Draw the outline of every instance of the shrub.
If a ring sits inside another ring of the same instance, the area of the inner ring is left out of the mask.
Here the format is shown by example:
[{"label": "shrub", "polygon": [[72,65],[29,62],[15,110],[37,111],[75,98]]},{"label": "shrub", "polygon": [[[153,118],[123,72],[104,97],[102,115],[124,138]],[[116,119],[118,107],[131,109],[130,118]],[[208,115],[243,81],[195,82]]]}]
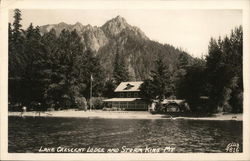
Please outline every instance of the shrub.
[{"label": "shrub", "polygon": [[102,97],[94,97],[91,99],[92,103],[94,109],[103,109],[104,107],[104,101],[103,103],[104,98]]},{"label": "shrub", "polygon": [[228,102],[226,102],[223,106],[223,112],[231,112],[232,110],[232,108]]},{"label": "shrub", "polygon": [[87,108],[87,102],[85,97],[76,97],[75,100],[76,105],[79,110],[85,110],[86,112]]},{"label": "shrub", "polygon": [[110,108],[105,107],[101,110],[106,111],[110,111]]},{"label": "shrub", "polygon": [[53,108],[48,108],[47,111],[55,111],[55,109]]}]

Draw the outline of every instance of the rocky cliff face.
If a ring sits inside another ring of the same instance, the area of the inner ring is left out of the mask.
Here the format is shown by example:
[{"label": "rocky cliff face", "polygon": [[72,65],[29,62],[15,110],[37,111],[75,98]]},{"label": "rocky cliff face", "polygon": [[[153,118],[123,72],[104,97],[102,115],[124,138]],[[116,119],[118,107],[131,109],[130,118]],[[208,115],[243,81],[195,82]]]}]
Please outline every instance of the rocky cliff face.
[{"label": "rocky cliff face", "polygon": [[128,28],[132,27],[127,23],[125,19],[119,16],[116,16],[118,17],[112,19],[108,21],[102,26],[101,27],[101,28],[105,33],[107,36],[112,37],[116,36],[123,30],[127,28]]},{"label": "rocky cliff face", "polygon": [[[41,26],[40,30],[42,34],[48,32],[53,28],[54,28],[58,36],[63,29],[71,31],[76,30],[79,35],[82,39],[82,41],[87,49],[94,51],[96,55],[100,58],[104,71],[106,75],[107,79],[112,78],[113,68],[115,56],[116,54],[120,54],[122,59],[124,59],[127,66],[130,74],[131,80],[142,80],[149,77],[150,70],[152,70],[154,66],[153,63],[156,58],[160,56],[170,67],[171,69],[175,69],[179,54],[184,52],[177,49],[170,45],[166,44],[164,45],[157,42],[152,41],[138,28],[127,23],[125,19],[120,16],[118,16],[110,20],[100,27],[88,25],[83,25],[78,22],[72,25],[63,23]],[[188,54],[184,53],[189,57],[191,58]]]},{"label": "rocky cliff face", "polygon": [[126,31],[126,30],[131,32],[135,35],[143,39],[148,39],[146,35],[138,28],[134,26],[129,25],[123,17],[119,16],[117,16],[117,17],[110,20],[105,23],[101,28],[105,33],[108,37],[114,37],[116,36],[122,32]]},{"label": "rocky cliff face", "polygon": [[58,24],[54,24],[42,26],[41,25],[40,30],[42,34],[46,32],[49,32],[53,27],[55,30],[57,35],[59,35],[62,30],[65,29],[71,31],[76,30],[82,38],[84,41],[87,48],[92,50],[98,52],[99,49],[107,44],[108,44],[110,38],[114,38],[122,32],[132,32],[129,34],[133,34],[143,39],[148,39],[146,36],[139,28],[129,25],[123,17],[119,16],[116,17],[106,22],[103,26],[99,27],[95,26],[91,26],[90,24],[86,25],[82,25],[82,24],[78,22],[72,25],[62,22]]}]

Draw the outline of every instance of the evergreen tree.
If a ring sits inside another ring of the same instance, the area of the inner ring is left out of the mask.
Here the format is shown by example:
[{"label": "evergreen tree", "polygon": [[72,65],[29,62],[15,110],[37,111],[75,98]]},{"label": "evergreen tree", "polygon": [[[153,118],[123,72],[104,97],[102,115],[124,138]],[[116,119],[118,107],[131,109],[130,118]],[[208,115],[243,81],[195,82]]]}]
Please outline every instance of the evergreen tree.
[{"label": "evergreen tree", "polygon": [[187,54],[183,52],[183,53],[180,54],[178,58],[177,68],[173,73],[172,80],[173,78],[174,86],[174,92],[177,97],[180,97],[180,89],[178,89],[182,86],[183,80],[183,78],[184,80],[187,73],[187,68],[191,65],[191,61],[189,59],[191,58],[188,58]]},{"label": "evergreen tree", "polygon": [[8,85],[9,91],[9,101],[12,102],[22,102],[22,98],[23,94],[22,89],[22,83],[23,81],[22,76],[24,72],[24,69],[25,63],[23,55],[24,51],[24,38],[21,27],[22,27],[21,23],[21,12],[19,9],[15,9],[14,12],[14,20],[13,25],[9,24],[9,37],[8,42],[9,40],[9,45],[8,58],[9,56],[8,66],[9,86]]},{"label": "evergreen tree", "polygon": [[234,79],[236,84],[232,90],[231,97],[229,101],[229,102],[232,107],[232,112],[236,113],[241,112],[243,112],[243,68],[243,33],[242,26],[238,26],[240,27],[234,29],[231,33],[230,40],[232,47],[231,46],[232,51],[230,56],[231,57],[227,59],[232,61],[228,62],[232,66],[234,73]]},{"label": "evergreen tree", "polygon": [[233,30],[230,38],[226,37],[222,40],[219,38],[217,43],[213,38],[210,42],[209,50],[209,54],[207,57],[207,61],[206,65],[208,74],[208,83],[210,87],[209,94],[211,111],[215,112],[219,110],[229,111],[233,110],[234,112],[241,111],[242,107],[242,93],[243,93],[242,82],[242,28],[240,27],[234,31]]},{"label": "evergreen tree", "polygon": [[[10,43],[12,43],[13,39],[12,41],[13,38],[13,36],[12,33],[13,35],[12,27],[11,23],[8,23],[8,38]],[[10,47],[10,44],[9,45]]]},{"label": "evergreen tree", "polygon": [[[181,99],[185,99],[188,103],[189,104],[192,111],[196,111],[198,110],[197,107],[200,106],[199,102],[200,96],[206,96],[207,94],[206,72],[204,71],[206,70],[205,61],[202,59],[200,59],[196,58],[185,70],[186,74],[179,80],[177,91],[177,97]],[[206,109],[203,109],[204,113]]]},{"label": "evergreen tree", "polygon": [[13,27],[11,31],[11,26],[9,25],[9,66],[9,77],[13,78],[13,79],[18,77],[19,79],[24,71],[24,69],[23,65],[25,64],[23,56],[24,44],[24,38],[22,32],[22,28],[21,30],[22,25],[20,24],[21,18],[21,12],[19,9],[15,9],[14,12],[14,18]]},{"label": "evergreen tree", "polygon": [[39,72],[41,79],[44,83],[43,93],[44,103],[45,103],[50,106],[51,105],[59,104],[60,100],[60,96],[61,91],[60,87],[57,83],[59,82],[60,78],[59,67],[60,67],[58,38],[56,37],[56,33],[54,29],[53,29],[46,33],[44,34],[41,39],[42,45],[41,68]]},{"label": "evergreen tree", "polygon": [[127,65],[126,65],[124,57],[121,56],[120,53],[116,53],[115,61],[114,64],[114,68],[113,75],[116,85],[118,85],[122,82],[129,81],[129,74]]},{"label": "evergreen tree", "polygon": [[89,98],[90,84],[91,74],[94,79],[92,82],[93,96],[101,96],[103,88],[104,80],[99,59],[95,56],[93,52],[88,50],[84,52],[83,43],[82,45],[81,39],[75,31],[71,32],[67,30],[62,31],[58,38],[56,38],[55,31],[53,30],[47,34],[43,36],[43,41],[45,50],[48,55],[46,62],[47,66],[42,72],[47,81],[44,96],[47,101],[47,103],[52,105],[59,104],[64,107],[73,107],[75,104],[75,100],[82,97]]},{"label": "evergreen tree", "polygon": [[186,69],[186,68],[190,63],[190,58],[189,58],[187,53],[183,52],[179,55],[177,65],[177,69]]},{"label": "evergreen tree", "polygon": [[38,27],[34,28],[32,24],[32,22],[25,32],[24,51],[25,66],[25,71],[24,75],[26,79],[31,79],[35,78],[36,72],[37,74],[36,64],[40,59],[42,50],[41,37],[40,32]]},{"label": "evergreen tree", "polygon": [[212,112],[218,111],[217,110],[221,99],[223,87],[223,82],[219,79],[222,79],[222,72],[224,72],[225,71],[221,68],[222,62],[222,53],[219,43],[215,39],[211,39],[209,47],[209,54],[206,58],[206,62],[208,77],[208,81],[210,88],[209,94],[210,102],[210,107]]},{"label": "evergreen tree", "polygon": [[145,102],[149,104],[153,102],[155,99],[156,101],[157,94],[155,90],[156,90],[156,88],[151,79],[146,79],[140,87],[140,91],[139,93],[142,98]]},{"label": "evergreen tree", "polygon": [[13,39],[13,32],[11,23],[8,23],[8,49],[9,59],[8,64],[9,70],[8,68],[9,72],[9,78],[11,74],[12,76],[14,71],[14,68],[11,66],[14,66],[13,55],[14,49],[13,42],[14,44]]},{"label": "evergreen tree", "polygon": [[[43,98],[42,95],[42,88],[43,90],[42,82],[39,75],[40,68],[41,64],[40,65],[41,58],[42,46],[41,41],[41,37],[40,32],[38,27],[34,28],[32,24],[32,22],[30,25],[24,33],[25,34],[24,45],[24,52],[23,57],[25,64],[23,65],[24,69],[24,73],[22,75],[23,81],[22,86],[23,96],[23,100],[28,104],[33,101],[41,102]],[[32,88],[28,87],[32,86]]]},{"label": "evergreen tree", "polygon": [[164,100],[166,96],[167,97],[171,96],[173,94],[172,87],[171,76],[168,67],[164,64],[163,60],[159,57],[156,61],[155,63],[156,65],[156,69],[152,71],[151,72],[151,76],[153,80],[153,83],[155,86],[156,87],[155,92],[158,97],[159,100]]},{"label": "evergreen tree", "polygon": [[[81,42],[81,38],[77,35],[76,31],[70,32],[66,30],[63,30],[58,38],[57,42],[58,48],[54,51],[53,47],[48,49],[51,53],[50,58],[56,61],[49,61],[50,67],[51,67],[48,72],[49,79],[48,85],[45,91],[45,96],[48,101],[48,104],[54,105],[58,103],[64,107],[71,107],[74,105],[75,97],[78,97],[83,87],[81,78],[79,74],[79,68],[76,68],[78,59],[81,59],[81,55],[83,54],[83,46]],[[51,32],[46,38],[54,40],[53,33]]]},{"label": "evergreen tree", "polygon": [[21,16],[21,11],[19,9],[15,9],[14,11],[14,15],[13,30],[13,40],[16,44],[20,44],[20,43],[22,40],[21,33],[22,35],[21,27],[22,27],[21,23],[20,23],[22,19]]},{"label": "evergreen tree", "polygon": [[103,71],[100,63],[100,59],[94,55],[94,52],[90,50],[86,50],[83,55],[83,59],[77,64],[82,64],[81,68],[83,69],[83,75],[84,81],[87,86],[86,90],[84,91],[83,92],[84,96],[88,98],[89,98],[90,91],[90,87],[91,75],[93,79],[92,82],[92,88],[93,96],[100,96],[103,94],[104,86],[104,71]]},{"label": "evergreen tree", "polygon": [[170,73],[168,68],[164,63],[161,58],[160,56],[155,62],[155,70],[152,70],[151,73],[151,79],[147,80],[142,84],[141,89],[141,93],[142,97],[149,101],[149,102],[155,99],[157,99],[161,102],[162,101],[167,97],[169,97],[173,94],[173,90],[172,85]]},{"label": "evergreen tree", "polygon": [[105,83],[104,87],[103,96],[106,97],[110,98],[114,97],[114,91],[116,86],[114,80],[110,79],[112,80],[107,80]]}]

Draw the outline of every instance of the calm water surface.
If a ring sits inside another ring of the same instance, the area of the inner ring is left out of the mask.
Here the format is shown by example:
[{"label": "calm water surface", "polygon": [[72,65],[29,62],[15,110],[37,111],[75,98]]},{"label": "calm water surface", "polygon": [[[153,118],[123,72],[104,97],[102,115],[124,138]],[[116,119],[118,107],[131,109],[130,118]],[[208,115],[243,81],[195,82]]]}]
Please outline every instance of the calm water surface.
[{"label": "calm water surface", "polygon": [[123,146],[134,148],[147,147],[158,147],[175,146],[175,152],[224,152],[227,145],[232,142],[240,143],[240,152],[242,152],[242,121],[209,121],[187,120],[145,120],[123,119],[99,119],[77,118],[38,118],[28,117],[24,118],[18,117],[9,117],[9,129],[8,152],[38,152],[41,146],[44,147],[56,147],[60,146],[67,147],[86,147],[120,148]]}]

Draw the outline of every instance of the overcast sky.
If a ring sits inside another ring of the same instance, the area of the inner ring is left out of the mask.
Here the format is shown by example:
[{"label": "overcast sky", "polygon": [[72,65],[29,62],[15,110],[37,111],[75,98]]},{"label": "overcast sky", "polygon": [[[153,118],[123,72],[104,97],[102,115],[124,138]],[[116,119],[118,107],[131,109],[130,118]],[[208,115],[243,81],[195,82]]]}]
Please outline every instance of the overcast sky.
[{"label": "overcast sky", "polygon": [[[167,43],[177,47],[179,47],[196,57],[207,54],[208,44],[211,37],[217,38],[219,35],[224,36],[230,33],[232,29],[242,24],[242,10],[110,10],[45,10],[32,10],[22,10],[22,23],[24,29],[32,22],[35,25],[39,25],[54,24],[62,22],[73,24],[79,22],[85,25],[90,24],[93,26],[101,26],[108,20],[113,18],[119,15],[125,18],[129,24],[138,27],[152,40],[162,43]],[[13,12],[10,12],[9,17],[11,23],[13,20]]]}]

